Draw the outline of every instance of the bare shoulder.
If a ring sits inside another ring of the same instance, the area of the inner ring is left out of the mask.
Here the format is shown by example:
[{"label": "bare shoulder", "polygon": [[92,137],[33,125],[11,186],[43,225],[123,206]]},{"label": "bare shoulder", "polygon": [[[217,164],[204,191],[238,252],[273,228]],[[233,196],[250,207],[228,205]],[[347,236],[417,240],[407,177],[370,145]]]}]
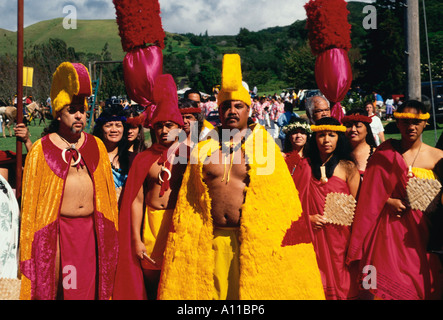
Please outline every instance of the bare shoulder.
[{"label": "bare shoulder", "polygon": [[355,162],[348,160],[340,160],[339,165],[344,169],[348,176],[351,175],[355,174],[357,171],[358,173],[358,169],[355,163]]},{"label": "bare shoulder", "polygon": [[430,145],[425,145],[425,150],[423,150],[427,153],[425,155],[429,162],[430,162],[430,166],[436,174],[441,182],[442,180],[443,182],[443,150],[429,146]]},{"label": "bare shoulder", "polygon": [[441,161],[443,157],[443,150],[424,144],[424,150],[423,150],[425,153],[427,158],[436,164],[440,162],[442,162]]}]

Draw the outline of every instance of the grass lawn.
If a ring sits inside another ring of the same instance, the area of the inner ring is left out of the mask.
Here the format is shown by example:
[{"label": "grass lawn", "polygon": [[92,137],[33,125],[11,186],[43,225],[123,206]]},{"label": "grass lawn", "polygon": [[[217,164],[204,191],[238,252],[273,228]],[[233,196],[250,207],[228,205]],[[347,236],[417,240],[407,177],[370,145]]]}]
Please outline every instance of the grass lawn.
[{"label": "grass lawn", "polygon": [[[13,132],[12,131],[13,136],[9,137],[8,131],[6,129],[6,139],[2,137],[2,132],[0,135],[0,150],[7,150],[16,151],[16,140]],[[400,135],[395,129],[395,121],[390,122],[383,122],[385,129],[385,135],[386,139],[392,138],[396,139],[400,139]],[[426,129],[423,134],[423,140],[427,145],[435,146],[436,143],[435,138],[435,134],[433,128],[429,124],[428,129]],[[40,138],[43,130],[45,126],[43,124],[40,126],[31,124],[28,128],[29,128],[31,135],[31,139],[33,143]],[[439,124],[437,128],[437,140],[443,132],[443,124]],[[150,139],[148,131],[145,134],[146,142]],[[26,150],[23,145],[23,152],[26,153]],[[47,121],[48,125],[49,123],[48,119]],[[92,127],[91,130],[92,133]]]},{"label": "grass lawn", "polygon": [[[0,150],[10,150],[14,152],[16,151],[16,141],[13,130],[12,133],[12,137],[9,137],[9,133],[7,129],[6,130],[6,138],[7,139],[3,138],[3,133],[0,134]],[[41,126],[37,125],[32,125],[32,124],[28,127],[31,134],[31,141],[34,142],[41,138],[41,134],[46,125],[42,124]],[[145,132],[145,141],[149,142],[150,140],[150,136],[149,131]],[[25,148],[23,144],[23,153],[27,153],[26,149]],[[48,125],[49,125],[50,121],[51,120],[46,120]],[[92,133],[92,128],[91,126],[90,132]],[[36,121],[38,122],[38,118]]]}]

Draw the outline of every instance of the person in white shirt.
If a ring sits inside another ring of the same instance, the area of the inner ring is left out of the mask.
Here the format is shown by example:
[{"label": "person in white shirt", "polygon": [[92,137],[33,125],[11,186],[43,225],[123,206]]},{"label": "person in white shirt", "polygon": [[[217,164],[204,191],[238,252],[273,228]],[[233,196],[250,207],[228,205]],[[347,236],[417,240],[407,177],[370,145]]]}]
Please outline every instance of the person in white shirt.
[{"label": "person in white shirt", "polygon": [[378,146],[383,142],[385,141],[384,132],[384,128],[382,123],[379,117],[375,115],[374,111],[374,107],[373,102],[369,101],[365,103],[365,108],[368,113],[368,116],[372,118],[372,121],[370,125],[371,129],[373,133],[376,144]]}]

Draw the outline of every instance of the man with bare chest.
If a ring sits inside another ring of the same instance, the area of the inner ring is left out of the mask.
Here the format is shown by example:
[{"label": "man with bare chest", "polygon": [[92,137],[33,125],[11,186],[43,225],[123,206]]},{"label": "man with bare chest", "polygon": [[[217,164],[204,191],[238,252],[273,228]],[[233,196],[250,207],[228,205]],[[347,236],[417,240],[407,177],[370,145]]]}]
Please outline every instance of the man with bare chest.
[{"label": "man with bare chest", "polygon": [[172,227],[167,241],[158,293],[158,299],[213,299],[217,300],[256,299],[324,299],[320,275],[307,225],[301,217],[301,207],[298,195],[287,167],[275,141],[262,126],[255,124],[248,126],[251,98],[241,79],[240,57],[234,53],[223,57],[222,88],[218,95],[219,114],[222,126],[208,133],[207,139],[202,141],[194,148],[183,178],[172,220]]},{"label": "man with bare chest", "polygon": [[177,160],[179,148],[177,136],[183,126],[183,120],[178,108],[178,99],[176,87],[171,75],[161,75],[156,80],[154,91],[156,109],[150,122],[153,145],[135,158],[131,167],[123,195],[120,213],[120,245],[124,253],[120,255],[117,270],[115,293],[114,299],[156,299],[157,289],[166,241],[170,227],[171,220],[182,178],[187,163],[186,159]]},{"label": "man with bare chest", "polygon": [[[247,184],[248,175],[245,155],[241,148],[237,147],[235,150],[229,146],[226,151],[221,148],[213,154],[207,164],[203,165],[203,181],[207,184],[212,201],[212,210],[211,212],[215,227],[238,227],[241,214],[241,207],[244,201],[244,191]],[[234,133],[230,136],[226,134],[226,143],[230,144],[237,140],[240,144],[248,129],[247,121],[250,107],[241,101],[225,101],[219,106],[220,117],[223,124],[222,130],[229,133]],[[226,172],[226,166],[230,166],[230,171]],[[229,152],[229,156],[225,155]],[[237,142],[237,146],[240,146]]]},{"label": "man with bare chest", "polygon": [[86,123],[87,97],[92,93],[88,70],[81,64],[65,62],[58,67],[54,75],[51,93],[54,120],[44,132],[43,137],[34,144],[27,157],[23,179],[22,221],[21,228],[21,270],[23,274],[22,280],[21,299],[48,300],[52,299],[81,300],[111,299],[116,260],[118,252],[117,233],[118,212],[116,195],[106,149],[101,141],[83,131]]}]

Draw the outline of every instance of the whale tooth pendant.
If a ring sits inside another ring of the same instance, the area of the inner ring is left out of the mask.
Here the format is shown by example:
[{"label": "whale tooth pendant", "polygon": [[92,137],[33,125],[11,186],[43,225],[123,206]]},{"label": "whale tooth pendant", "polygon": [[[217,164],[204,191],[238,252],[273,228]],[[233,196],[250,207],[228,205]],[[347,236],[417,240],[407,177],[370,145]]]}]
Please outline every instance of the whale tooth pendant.
[{"label": "whale tooth pendant", "polygon": [[168,176],[167,180],[169,181],[170,180],[172,175],[170,170],[164,166],[162,164],[161,170],[158,175],[158,179],[163,183],[164,181],[161,176],[162,172],[167,172]]},{"label": "whale tooth pendant", "polygon": [[66,159],[66,152],[69,150],[73,150],[77,152],[78,156],[78,159],[70,166],[76,166],[80,163],[81,159],[81,154],[77,148],[76,148],[74,144],[73,144],[69,147],[68,147],[62,151],[62,158],[64,161],[64,162],[68,164],[67,160]]},{"label": "whale tooth pendant", "polygon": [[326,184],[328,181],[328,179],[326,175],[326,169],[324,165],[323,164],[320,168],[321,174],[320,182],[323,184]]},{"label": "whale tooth pendant", "polygon": [[412,170],[412,166],[411,164],[408,168],[408,170],[407,177],[412,178],[414,176]]}]

